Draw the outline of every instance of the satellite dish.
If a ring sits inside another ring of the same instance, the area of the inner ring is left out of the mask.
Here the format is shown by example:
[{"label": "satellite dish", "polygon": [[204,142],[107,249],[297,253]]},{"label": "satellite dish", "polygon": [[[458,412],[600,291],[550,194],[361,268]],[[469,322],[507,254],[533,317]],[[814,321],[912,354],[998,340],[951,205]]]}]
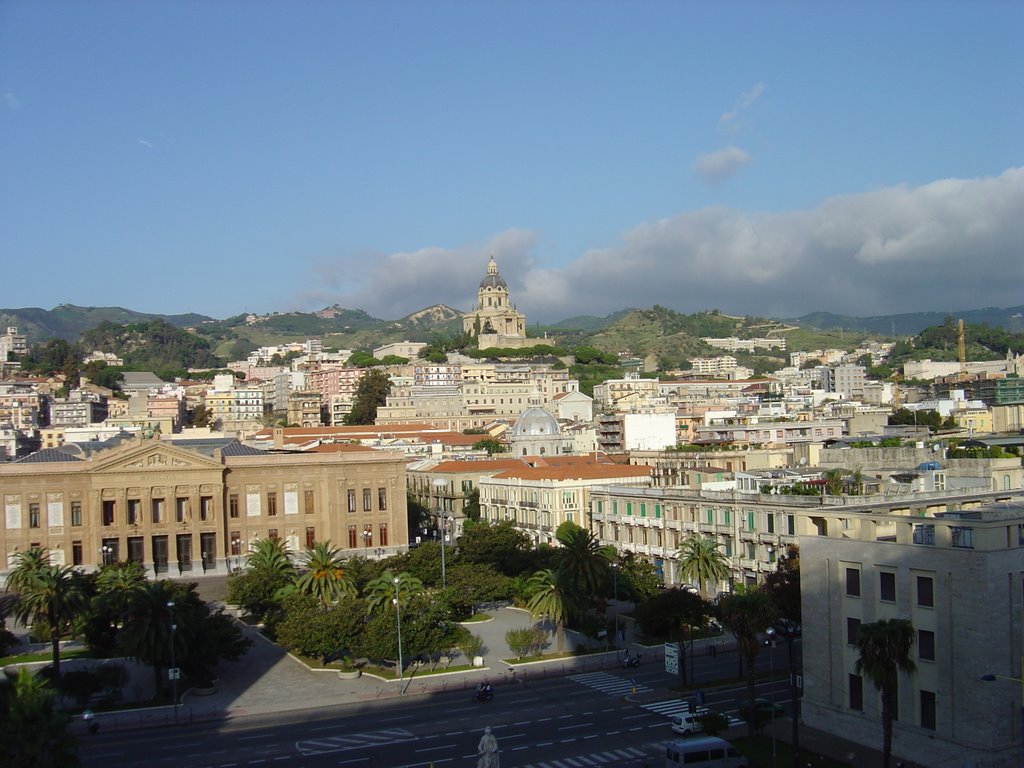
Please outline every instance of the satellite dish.
[{"label": "satellite dish", "polygon": [[932,445],[932,451],[936,453],[940,451],[942,447],[941,444],[937,443]]}]

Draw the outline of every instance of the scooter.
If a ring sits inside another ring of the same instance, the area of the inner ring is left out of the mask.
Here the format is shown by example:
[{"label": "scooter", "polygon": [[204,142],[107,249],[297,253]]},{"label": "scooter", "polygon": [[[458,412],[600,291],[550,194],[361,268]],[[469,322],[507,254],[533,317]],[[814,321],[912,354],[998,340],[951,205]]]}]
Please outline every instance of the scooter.
[{"label": "scooter", "polygon": [[623,668],[635,667],[639,666],[642,654],[638,653],[634,656],[630,656],[628,652],[623,659]]},{"label": "scooter", "polygon": [[472,701],[491,701],[493,698],[493,688],[486,686],[488,687],[478,688],[473,695]]}]

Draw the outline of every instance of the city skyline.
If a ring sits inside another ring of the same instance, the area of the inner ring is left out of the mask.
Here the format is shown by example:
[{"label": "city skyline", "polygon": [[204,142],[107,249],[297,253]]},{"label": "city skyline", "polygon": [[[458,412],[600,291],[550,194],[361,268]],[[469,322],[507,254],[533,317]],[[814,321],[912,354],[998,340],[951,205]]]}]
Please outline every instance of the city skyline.
[{"label": "city skyline", "polygon": [[1024,200],[1024,108],[1017,92],[1020,68],[1015,46],[1024,11],[1017,3],[976,3],[850,5],[575,2],[538,4],[405,3],[6,3],[0,10],[0,241],[7,271],[0,306],[117,305],[162,314],[312,311],[334,303],[393,319],[438,303],[469,311],[490,252],[494,253],[513,300],[533,323],[659,304],[687,313],[710,309],[783,318],[823,310],[859,316],[1019,304]]}]

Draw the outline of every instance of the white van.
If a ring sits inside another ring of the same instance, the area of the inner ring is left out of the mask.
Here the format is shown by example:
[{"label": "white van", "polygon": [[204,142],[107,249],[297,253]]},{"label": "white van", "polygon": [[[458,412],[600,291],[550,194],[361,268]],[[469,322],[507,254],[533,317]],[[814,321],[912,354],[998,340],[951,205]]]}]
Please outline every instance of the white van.
[{"label": "white van", "polygon": [[708,707],[700,707],[686,711],[677,714],[672,717],[672,731],[683,735],[687,735],[703,731],[703,724],[700,718],[709,713]]},{"label": "white van", "polygon": [[669,742],[666,747],[665,768],[678,768],[682,766],[694,766],[698,768],[748,768],[749,764],[746,758],[742,755],[728,742],[718,737],[701,736],[688,739],[680,739]]}]

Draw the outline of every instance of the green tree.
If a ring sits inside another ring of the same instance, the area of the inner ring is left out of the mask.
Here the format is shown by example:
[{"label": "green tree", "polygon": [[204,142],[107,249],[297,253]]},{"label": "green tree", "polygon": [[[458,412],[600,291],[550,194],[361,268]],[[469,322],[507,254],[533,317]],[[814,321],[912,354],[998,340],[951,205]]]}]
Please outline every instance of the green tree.
[{"label": "green tree", "polygon": [[464,497],[462,513],[467,520],[475,521],[479,521],[481,516],[480,503],[480,492],[477,486]]},{"label": "green tree", "polygon": [[529,597],[527,607],[534,619],[545,617],[554,624],[557,641],[557,649],[560,654],[564,649],[564,627],[576,612],[576,596],[563,574],[550,569],[543,569],[534,573],[528,581]]},{"label": "green tree", "polygon": [[229,574],[227,582],[227,600],[230,604],[239,606],[251,617],[257,621],[264,620],[279,604],[279,597],[288,586],[294,584],[294,578],[277,571],[262,569],[255,569]]},{"label": "green tree", "polygon": [[613,574],[613,594],[617,590],[620,597],[626,596],[638,603],[645,602],[658,594],[663,586],[652,563],[632,552],[626,552],[621,554],[615,562],[618,567],[617,572]]},{"label": "green tree", "polygon": [[86,590],[79,574],[72,567],[50,565],[48,553],[44,549],[34,547],[29,550],[16,554],[14,564],[8,576],[8,589],[16,590],[18,597],[12,614],[25,625],[45,622],[49,630],[55,680],[60,679],[60,637],[69,630],[71,622],[85,612],[88,604]]},{"label": "green tree", "polygon": [[706,625],[709,609],[708,604],[698,595],[680,588],[672,588],[663,591],[646,602],[636,606],[635,615],[637,620],[647,633],[657,636],[665,636],[678,640],[681,653],[680,666],[680,678],[684,685],[687,681],[686,648],[685,640],[692,636],[692,628]]},{"label": "green tree", "polygon": [[384,405],[391,390],[391,380],[387,373],[379,370],[371,369],[366,372],[360,380],[355,391],[351,411],[345,416],[345,424],[350,425],[356,425],[373,424],[376,418],[378,406]]},{"label": "green tree", "polygon": [[756,716],[755,661],[761,646],[760,633],[773,624],[777,617],[776,608],[767,592],[756,589],[750,589],[741,593],[733,593],[722,597],[718,604],[718,616],[724,626],[736,639],[740,657],[743,662],[747,691],[748,736],[753,737],[757,729]]},{"label": "green tree", "polygon": [[245,571],[252,572],[260,571],[278,574],[289,578],[296,576],[296,570],[290,549],[284,539],[274,537],[258,539],[252,543],[246,560]]},{"label": "green tree", "polygon": [[881,693],[881,715],[883,730],[883,768],[889,768],[892,748],[892,727],[900,672],[911,673],[917,669],[909,654],[916,636],[911,621],[900,619],[888,619],[860,625],[857,640],[859,655],[854,667],[858,674],[863,673]]},{"label": "green tree", "polygon": [[365,625],[366,607],[359,599],[347,598],[329,605],[322,604],[312,596],[295,594],[285,602],[283,619],[275,626],[275,635],[278,643],[289,650],[304,656],[319,658],[324,664],[336,658],[350,657],[361,644]]},{"label": "green tree", "polygon": [[478,441],[473,445],[473,449],[478,450],[485,450],[490,455],[506,452],[507,448],[499,441],[493,438],[485,438]]},{"label": "green tree", "polygon": [[204,428],[212,426],[213,417],[212,412],[208,409],[204,403],[197,403],[193,411],[192,422],[192,426],[199,428]]},{"label": "green tree", "polygon": [[719,544],[713,537],[693,535],[686,539],[677,554],[680,575],[694,583],[702,594],[707,595],[709,585],[718,585],[727,579],[731,571],[728,560],[719,548]]},{"label": "green tree", "polygon": [[175,658],[183,658],[189,639],[188,625],[183,623],[174,603],[179,594],[175,583],[169,580],[160,580],[147,583],[130,595],[122,629],[118,636],[119,645],[126,655],[152,667],[156,692],[159,696],[165,690],[163,670],[169,668],[171,661],[172,625],[181,626],[182,631],[173,630]]},{"label": "green tree", "polygon": [[139,562],[125,561],[102,566],[95,578],[95,594],[90,601],[82,631],[90,648],[96,653],[104,655],[113,653],[116,648],[118,632],[128,605],[131,594],[142,587],[146,582],[145,570]]},{"label": "green tree", "polygon": [[777,618],[773,625],[779,637],[786,643],[788,655],[788,665],[790,673],[790,696],[794,709],[792,724],[791,743],[793,747],[794,761],[798,761],[799,747],[799,692],[797,688],[797,658],[795,644],[801,633],[802,615],[799,549],[797,545],[789,545],[785,554],[779,557],[777,567],[765,577],[764,591],[768,593],[775,606]]},{"label": "green tree", "polygon": [[518,576],[528,565],[532,558],[530,541],[527,534],[513,526],[509,520],[494,524],[483,521],[476,522],[466,521],[458,542],[460,557],[463,561],[471,563],[490,563],[500,572],[510,576]]},{"label": "green tree", "polygon": [[424,591],[423,582],[409,573],[403,572],[396,574],[389,570],[383,572],[379,577],[368,583],[364,592],[365,603],[369,612],[379,612],[381,608],[385,608],[393,604],[396,595],[402,610],[407,610],[411,600]]},{"label": "green tree", "polygon": [[303,569],[295,583],[295,588],[299,593],[312,595],[324,604],[332,603],[347,597],[354,597],[356,590],[352,577],[347,568],[341,550],[331,545],[330,541],[315,543],[313,547],[303,554]]},{"label": "green tree", "polygon": [[578,526],[564,529],[560,526],[558,531],[561,535],[558,539],[562,546],[559,552],[560,567],[564,570],[569,583],[578,596],[577,601],[582,601],[583,596],[601,594],[611,586],[611,570],[609,561],[603,552],[595,535],[591,532]]},{"label": "green tree", "polygon": [[69,716],[56,708],[53,691],[42,678],[34,676],[24,667],[19,670],[17,678],[9,685],[0,684],[0,743],[2,751],[1,763],[8,768],[73,768],[80,765],[76,738],[66,732]]}]

